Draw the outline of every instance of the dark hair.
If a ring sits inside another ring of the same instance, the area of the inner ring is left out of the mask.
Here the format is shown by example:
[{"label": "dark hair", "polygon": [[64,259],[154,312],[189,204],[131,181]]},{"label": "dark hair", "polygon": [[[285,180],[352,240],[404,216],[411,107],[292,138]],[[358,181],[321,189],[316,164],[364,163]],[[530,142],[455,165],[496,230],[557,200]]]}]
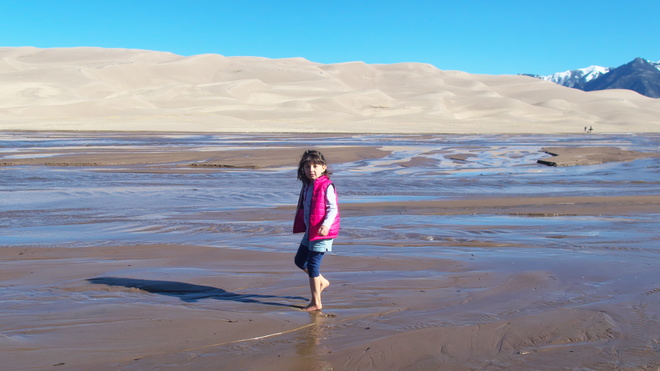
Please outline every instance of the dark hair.
[{"label": "dark hair", "polygon": [[[327,165],[324,155],[320,152],[316,150],[306,150],[303,154],[299,163],[297,175],[297,179],[301,181],[305,184],[309,184],[310,181],[305,174],[304,169],[305,166],[311,163],[315,165]],[[331,173],[327,168],[323,175],[329,176]]]}]

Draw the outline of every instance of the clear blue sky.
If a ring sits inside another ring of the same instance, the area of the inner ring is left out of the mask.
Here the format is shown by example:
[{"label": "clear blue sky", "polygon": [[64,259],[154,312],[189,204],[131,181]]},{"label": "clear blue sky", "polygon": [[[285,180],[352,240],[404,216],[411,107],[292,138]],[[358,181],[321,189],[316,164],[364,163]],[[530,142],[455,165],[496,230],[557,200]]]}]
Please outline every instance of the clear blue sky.
[{"label": "clear blue sky", "polygon": [[91,46],[167,51],[186,56],[209,53],[231,56],[258,56],[271,58],[300,57],[324,64],[357,61],[376,63],[419,62],[432,64],[441,69],[487,74],[550,73],[595,65],[616,67],[638,57],[660,61],[660,0],[615,1],[525,0],[327,0],[323,1],[257,0],[3,0],[0,7],[0,46],[70,47]]}]

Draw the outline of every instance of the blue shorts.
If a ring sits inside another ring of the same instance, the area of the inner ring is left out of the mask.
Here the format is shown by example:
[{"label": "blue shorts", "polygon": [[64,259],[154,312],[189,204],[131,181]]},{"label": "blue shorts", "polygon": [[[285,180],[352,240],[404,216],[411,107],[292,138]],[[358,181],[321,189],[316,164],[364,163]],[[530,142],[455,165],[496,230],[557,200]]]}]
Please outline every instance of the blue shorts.
[{"label": "blue shorts", "polygon": [[309,248],[301,243],[294,259],[296,266],[303,270],[307,270],[309,278],[312,278],[320,276],[320,266],[324,253],[320,252],[310,251]]}]

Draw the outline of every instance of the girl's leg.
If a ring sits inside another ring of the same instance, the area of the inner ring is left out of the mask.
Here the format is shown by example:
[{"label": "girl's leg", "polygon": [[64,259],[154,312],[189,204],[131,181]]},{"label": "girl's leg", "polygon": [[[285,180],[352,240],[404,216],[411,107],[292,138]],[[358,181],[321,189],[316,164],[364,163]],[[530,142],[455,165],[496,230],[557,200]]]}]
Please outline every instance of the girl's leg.
[{"label": "girl's leg", "polygon": [[302,309],[308,311],[318,311],[322,309],[321,294],[321,276],[317,277],[309,277],[310,289],[312,298],[309,305]]},{"label": "girl's leg", "polygon": [[307,273],[308,247],[302,244],[300,244],[297,252],[294,258],[294,262],[296,266]]},{"label": "girl's leg", "polygon": [[322,309],[321,292],[330,285],[330,282],[321,275],[317,277],[310,277],[310,289],[312,297],[310,304],[302,309],[308,311],[317,311]]},{"label": "girl's leg", "polygon": [[311,303],[303,310],[310,311],[322,310],[321,292],[330,285],[330,282],[320,274],[320,266],[324,253],[309,251],[308,253],[307,266],[309,278],[311,295]]}]

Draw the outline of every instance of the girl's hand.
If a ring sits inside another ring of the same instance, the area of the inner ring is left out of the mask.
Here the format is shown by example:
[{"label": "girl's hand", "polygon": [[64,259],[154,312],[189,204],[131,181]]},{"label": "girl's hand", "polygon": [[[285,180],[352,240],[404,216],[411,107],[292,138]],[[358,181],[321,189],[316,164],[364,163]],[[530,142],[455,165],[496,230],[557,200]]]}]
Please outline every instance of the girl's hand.
[{"label": "girl's hand", "polygon": [[327,236],[329,232],[329,228],[326,226],[322,226],[319,228],[319,232],[318,232],[320,236]]}]

